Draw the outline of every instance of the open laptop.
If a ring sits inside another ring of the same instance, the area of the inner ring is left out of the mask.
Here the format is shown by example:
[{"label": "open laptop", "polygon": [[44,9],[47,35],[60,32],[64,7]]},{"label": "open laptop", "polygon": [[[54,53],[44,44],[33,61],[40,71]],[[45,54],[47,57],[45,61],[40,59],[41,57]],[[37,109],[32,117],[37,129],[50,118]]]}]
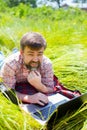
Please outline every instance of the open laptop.
[{"label": "open laptop", "polygon": [[70,99],[58,93],[54,94],[48,96],[49,102],[46,106],[42,106],[33,104],[21,104],[21,108],[25,111],[30,113],[32,117],[36,120],[41,124],[44,125],[46,123],[52,122],[52,119],[53,121],[56,115],[55,111],[56,113],[57,111],[57,118],[60,118],[64,116],[67,112],[68,111],[72,111],[70,112],[77,110],[86,100],[87,102],[87,93],[84,94],[78,97],[76,97],[72,99]]}]

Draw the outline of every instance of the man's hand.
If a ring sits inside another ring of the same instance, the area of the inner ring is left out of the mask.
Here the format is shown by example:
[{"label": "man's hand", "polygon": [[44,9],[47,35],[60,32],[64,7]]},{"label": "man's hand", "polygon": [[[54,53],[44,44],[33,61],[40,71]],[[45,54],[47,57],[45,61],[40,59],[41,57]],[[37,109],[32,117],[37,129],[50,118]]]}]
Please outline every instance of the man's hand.
[{"label": "man's hand", "polygon": [[47,96],[44,94],[39,92],[35,94],[31,95],[22,94],[18,92],[16,92],[17,95],[19,99],[20,100],[24,102],[29,103],[38,104],[42,106],[46,105],[49,101]]},{"label": "man's hand", "polygon": [[28,82],[38,90],[42,92],[43,92],[43,88],[44,89],[42,82],[41,84],[41,76],[39,72],[37,71],[31,71],[28,76],[27,78]]},{"label": "man's hand", "polygon": [[31,71],[28,76],[27,79],[30,84],[34,86],[36,86],[36,85],[41,83],[41,76],[39,72],[37,71]]},{"label": "man's hand", "polygon": [[48,102],[48,98],[45,94],[38,92],[40,93],[37,93],[31,96],[31,99],[29,99],[31,103],[38,104],[42,106],[46,105],[49,101]]},{"label": "man's hand", "polygon": [[52,93],[54,91],[53,88],[46,86],[45,85],[41,83],[41,76],[39,72],[37,71],[31,71],[28,76],[27,79],[29,83],[39,91],[45,93]]}]

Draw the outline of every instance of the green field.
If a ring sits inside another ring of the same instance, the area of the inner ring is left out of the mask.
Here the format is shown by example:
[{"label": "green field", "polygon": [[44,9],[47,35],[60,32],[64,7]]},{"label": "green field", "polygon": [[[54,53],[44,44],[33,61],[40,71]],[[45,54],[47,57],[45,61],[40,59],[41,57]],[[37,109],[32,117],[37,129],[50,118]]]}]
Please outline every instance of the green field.
[{"label": "green field", "polygon": [[[45,52],[45,55],[49,57],[52,61],[53,65],[54,73],[64,85],[64,86],[73,90],[77,89],[81,91],[81,93],[85,93],[87,89],[87,36],[87,12],[76,9],[71,8],[67,9],[61,9],[55,10],[49,7],[35,8],[31,8],[25,5],[21,4],[19,6],[11,8],[5,7],[7,8],[3,7],[0,11],[0,49],[4,54],[5,56],[10,55],[13,48],[19,48],[20,39],[25,32],[31,31],[40,32],[45,38],[47,42],[48,46]],[[23,111],[22,113],[19,108],[10,102],[8,102],[1,94],[0,96],[0,130],[37,130],[41,129],[41,126],[37,123],[38,122],[34,123],[30,116],[26,115]],[[76,120],[69,122],[67,130],[79,130],[79,128],[75,127],[74,129],[70,123],[75,124],[77,120],[75,121]],[[85,115],[83,111],[83,117],[84,115],[87,119],[87,106],[83,109],[85,109]],[[82,130],[86,130],[87,128],[87,121],[85,121],[85,123],[82,129]],[[68,122],[68,117],[67,119],[63,119],[63,121]],[[79,117],[79,114],[75,115]],[[57,130],[61,130],[58,128],[57,126]],[[72,115],[70,118],[73,119]],[[19,116],[16,115],[18,114]]]}]

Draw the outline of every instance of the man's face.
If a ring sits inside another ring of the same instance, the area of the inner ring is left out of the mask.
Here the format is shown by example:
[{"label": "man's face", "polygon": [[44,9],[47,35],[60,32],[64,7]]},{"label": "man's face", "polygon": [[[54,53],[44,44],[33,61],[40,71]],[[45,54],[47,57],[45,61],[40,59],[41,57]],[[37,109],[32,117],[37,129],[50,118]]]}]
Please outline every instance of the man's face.
[{"label": "man's face", "polygon": [[41,64],[43,56],[44,48],[43,46],[41,49],[37,50],[33,50],[26,46],[22,52],[23,60],[26,67],[31,70],[37,69]]}]

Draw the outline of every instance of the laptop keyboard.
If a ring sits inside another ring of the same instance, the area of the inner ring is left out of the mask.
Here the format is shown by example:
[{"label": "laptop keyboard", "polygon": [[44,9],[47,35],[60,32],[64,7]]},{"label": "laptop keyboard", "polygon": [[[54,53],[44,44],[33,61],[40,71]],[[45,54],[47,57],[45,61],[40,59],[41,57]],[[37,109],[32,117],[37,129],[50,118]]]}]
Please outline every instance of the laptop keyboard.
[{"label": "laptop keyboard", "polygon": [[40,119],[44,121],[47,120],[47,119],[56,109],[59,105],[64,103],[68,100],[65,99],[55,104],[52,104],[51,101],[49,106],[49,104],[44,107],[42,108],[44,109],[38,110],[36,111],[38,112],[32,113]]}]

